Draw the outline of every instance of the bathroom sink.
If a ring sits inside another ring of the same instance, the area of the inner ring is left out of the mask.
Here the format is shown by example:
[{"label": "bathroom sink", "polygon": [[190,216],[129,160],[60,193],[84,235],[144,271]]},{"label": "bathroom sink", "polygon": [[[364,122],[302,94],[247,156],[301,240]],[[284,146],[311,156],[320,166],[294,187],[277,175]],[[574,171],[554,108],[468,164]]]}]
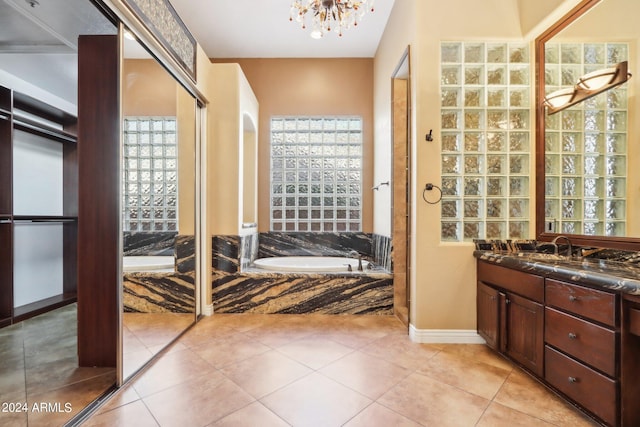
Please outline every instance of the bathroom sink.
[{"label": "bathroom sink", "polygon": [[531,252],[533,253],[522,253],[518,255],[521,257],[526,258],[534,260],[549,261],[558,261],[571,260],[572,258],[565,255]]}]

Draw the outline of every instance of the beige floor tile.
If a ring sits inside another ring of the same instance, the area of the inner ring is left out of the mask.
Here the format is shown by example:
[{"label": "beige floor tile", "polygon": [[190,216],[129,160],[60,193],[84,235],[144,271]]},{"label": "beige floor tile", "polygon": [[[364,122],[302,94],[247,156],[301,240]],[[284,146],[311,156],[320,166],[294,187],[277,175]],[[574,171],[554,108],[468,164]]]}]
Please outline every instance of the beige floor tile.
[{"label": "beige floor tile", "polygon": [[414,373],[408,377],[382,396],[377,402],[398,413],[424,425],[445,426],[473,426],[480,418],[490,401],[420,374]]},{"label": "beige floor tile", "polygon": [[213,366],[196,354],[190,350],[185,350],[164,355],[156,361],[139,376],[135,378],[133,385],[136,391],[141,397],[145,397],[155,393],[197,377],[204,375],[210,375],[219,374]]},{"label": "beige floor tile", "polygon": [[244,333],[249,338],[272,348],[280,347],[296,340],[301,339],[313,334],[313,332],[307,331],[297,331],[291,330],[287,331],[286,328],[280,327],[275,327],[272,325],[267,325],[252,329]]},{"label": "beige floor tile", "polygon": [[214,324],[215,323],[208,322],[201,324],[201,323],[206,321],[206,319],[197,324],[197,327],[192,328],[183,335],[181,337],[179,341],[182,344],[190,348],[202,346],[215,340],[219,340],[239,336],[242,334],[237,330],[227,326]]},{"label": "beige floor tile", "polygon": [[340,344],[325,338],[314,336],[309,337],[294,341],[277,348],[277,351],[315,370],[319,369],[334,361],[339,359],[352,352],[353,349]]},{"label": "beige floor tile", "polygon": [[550,392],[546,387],[542,385],[527,374],[516,368],[510,375],[494,399],[495,402],[532,416],[540,418],[555,425],[576,427],[583,426],[591,426],[595,425],[594,423],[558,397]]},{"label": "beige floor tile", "polygon": [[255,399],[231,381],[225,378],[214,376],[203,375],[196,378],[143,399],[150,411],[161,426],[166,427],[204,426],[222,418],[242,408],[255,401]]},{"label": "beige floor tile", "polygon": [[372,399],[376,399],[393,387],[412,372],[407,369],[383,360],[358,351],[356,351],[333,363],[318,371],[322,374]]},{"label": "beige floor tile", "polygon": [[65,386],[116,371],[114,368],[100,368],[78,367],[77,356],[70,356],[51,362],[45,363],[31,367],[27,367],[25,371],[27,391],[27,395],[33,395],[56,389]]},{"label": "beige floor tile", "polygon": [[235,364],[227,366],[221,369],[222,373],[233,381],[254,397],[260,398],[281,388],[311,373],[311,369],[273,350],[250,358]]},{"label": "beige floor tile", "polygon": [[110,397],[108,401],[103,404],[96,412],[98,414],[110,411],[114,409],[128,404],[140,399],[140,397],[131,384],[127,384],[120,388],[114,395]]},{"label": "beige floor tile", "polygon": [[126,327],[123,327],[123,354],[126,355],[126,354],[141,351],[148,348],[139,340],[137,336]]},{"label": "beige floor tile", "polygon": [[264,405],[290,424],[296,426],[340,426],[353,417],[369,405],[372,401],[358,393],[331,380],[317,373],[313,373],[292,384],[265,397],[261,401]]},{"label": "beige floor tile", "polygon": [[87,421],[83,423],[83,427],[105,427],[124,426],[147,427],[155,427],[159,425],[153,416],[142,401],[139,400],[123,406],[121,406],[108,412],[99,414],[92,417]]},{"label": "beige floor tile", "polygon": [[484,344],[439,344],[439,345],[443,352],[459,357],[483,363],[504,369],[511,370],[513,369],[513,364],[508,360],[494,351]]},{"label": "beige floor tile", "polygon": [[591,422],[548,390],[483,345],[430,345],[411,342],[403,325],[392,316],[264,315],[246,315],[224,314],[205,318],[184,335],[100,410],[91,420],[101,417],[105,425],[145,425],[270,426],[292,425],[297,426],[413,426],[417,425],[494,427],[527,425],[592,426]]},{"label": "beige floor tile", "polygon": [[553,424],[504,406],[494,402],[486,410],[476,427],[551,427]]},{"label": "beige floor tile", "polygon": [[242,339],[226,340],[216,340],[204,345],[197,347],[193,347],[192,351],[208,362],[213,366],[217,368],[221,368],[229,365],[269,351],[271,348],[255,340],[249,339],[242,337]]},{"label": "beige floor tile", "polygon": [[[103,394],[109,387],[115,383],[116,377],[113,369],[112,372],[79,382],[62,387],[55,390],[27,396],[27,402],[31,409],[28,416],[30,426],[53,426],[57,427],[62,425],[76,415],[89,404]],[[39,405],[42,403],[53,406],[46,406],[44,410],[34,411],[32,406],[35,404]]]},{"label": "beige floor tile", "polygon": [[378,339],[361,349],[362,352],[372,355],[411,370],[415,370],[419,368],[428,360],[441,351],[441,347],[437,345],[414,343],[406,335],[390,334],[382,338]]},{"label": "beige floor tile", "polygon": [[210,425],[212,427],[286,427],[290,425],[272,412],[259,402],[255,402],[233,413]]},{"label": "beige floor tile", "polygon": [[509,375],[512,369],[505,369],[450,354],[443,351],[426,361],[417,371],[422,374],[430,377],[442,382],[490,400],[494,397]]},{"label": "beige floor tile", "polygon": [[[21,427],[28,427],[28,412],[23,412],[15,410],[17,411],[4,412],[0,412],[0,426]],[[14,400],[12,399],[7,401],[9,402],[16,403],[20,402],[24,403],[26,399]],[[3,403],[5,398],[3,395]]]},{"label": "beige floor tile", "polygon": [[346,427],[419,427],[419,424],[385,407],[374,402],[360,413],[350,420],[345,426]]},{"label": "beige floor tile", "polygon": [[154,354],[148,349],[143,347],[140,351],[128,352],[123,354],[123,375],[125,379],[128,378],[134,374],[153,358]]}]

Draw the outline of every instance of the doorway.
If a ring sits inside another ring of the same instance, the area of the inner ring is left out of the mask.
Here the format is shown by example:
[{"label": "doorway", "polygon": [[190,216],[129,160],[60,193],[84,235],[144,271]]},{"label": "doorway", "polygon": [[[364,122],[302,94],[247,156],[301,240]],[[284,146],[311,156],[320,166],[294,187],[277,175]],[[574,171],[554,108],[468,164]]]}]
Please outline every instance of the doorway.
[{"label": "doorway", "polygon": [[397,317],[408,327],[409,321],[410,293],[408,288],[411,268],[410,257],[411,235],[411,223],[410,219],[411,205],[411,171],[410,146],[411,142],[410,73],[410,60],[409,47],[407,47],[392,76],[391,100],[392,144],[393,149],[392,160],[393,179],[392,198],[392,232],[394,291],[394,311]]}]

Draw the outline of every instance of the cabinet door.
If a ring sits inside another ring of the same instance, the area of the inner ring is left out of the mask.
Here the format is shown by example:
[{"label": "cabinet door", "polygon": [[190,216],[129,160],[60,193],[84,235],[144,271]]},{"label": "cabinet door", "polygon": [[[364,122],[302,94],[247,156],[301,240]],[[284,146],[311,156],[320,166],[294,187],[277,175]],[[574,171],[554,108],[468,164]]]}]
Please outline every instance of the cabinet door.
[{"label": "cabinet door", "polygon": [[509,356],[539,376],[543,376],[543,365],[544,345],[543,341],[544,333],[544,310],[542,305],[527,299],[511,294],[507,294],[506,303],[506,334],[507,340],[506,347],[506,351]]},{"label": "cabinet door", "polygon": [[486,285],[478,281],[477,288],[477,327],[478,333],[486,342],[489,347],[498,350],[499,342],[499,318],[500,314],[499,305],[499,291]]}]

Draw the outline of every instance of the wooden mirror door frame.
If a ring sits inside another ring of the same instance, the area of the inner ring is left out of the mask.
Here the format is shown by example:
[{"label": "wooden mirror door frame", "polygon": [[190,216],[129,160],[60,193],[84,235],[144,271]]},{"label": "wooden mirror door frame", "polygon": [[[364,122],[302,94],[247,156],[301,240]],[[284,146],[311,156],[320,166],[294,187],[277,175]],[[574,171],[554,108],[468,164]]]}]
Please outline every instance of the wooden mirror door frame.
[{"label": "wooden mirror door frame", "polygon": [[[543,101],[545,94],[545,43],[597,5],[606,0],[584,0],[545,31],[535,40],[536,80],[535,106],[536,116],[536,188],[535,192],[536,212],[536,236],[538,240],[549,241],[562,233],[551,233],[545,231],[545,123],[546,113]],[[570,234],[571,242],[577,245],[603,247],[630,250],[640,250],[640,238],[624,237],[614,237],[579,235]]]}]

